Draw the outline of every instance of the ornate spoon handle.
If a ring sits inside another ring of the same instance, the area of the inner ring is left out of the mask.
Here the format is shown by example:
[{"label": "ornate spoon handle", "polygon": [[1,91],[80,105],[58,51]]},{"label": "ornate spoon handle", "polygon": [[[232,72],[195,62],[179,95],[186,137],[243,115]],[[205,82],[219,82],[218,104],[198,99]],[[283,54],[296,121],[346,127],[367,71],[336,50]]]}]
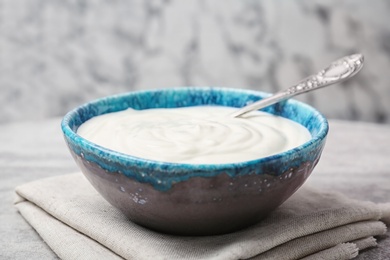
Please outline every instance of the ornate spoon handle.
[{"label": "ornate spoon handle", "polygon": [[331,63],[329,66],[319,72],[304,79],[297,84],[285,90],[280,91],[273,95],[244,107],[230,115],[233,117],[238,117],[255,110],[257,110],[290,98],[297,95],[311,91],[349,79],[358,73],[363,66],[364,60],[364,56],[361,54],[355,54],[353,55],[344,57]]}]

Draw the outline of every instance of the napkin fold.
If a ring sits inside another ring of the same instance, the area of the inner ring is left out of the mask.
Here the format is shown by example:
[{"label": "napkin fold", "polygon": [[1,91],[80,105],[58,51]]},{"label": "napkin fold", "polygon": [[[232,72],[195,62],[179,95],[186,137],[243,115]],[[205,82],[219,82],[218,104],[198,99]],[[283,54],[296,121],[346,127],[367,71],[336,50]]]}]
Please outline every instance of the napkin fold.
[{"label": "napkin fold", "polygon": [[105,201],[93,188],[80,172],[41,180],[17,186],[15,205],[21,214],[60,258],[65,259],[207,259],[336,259],[350,259],[357,256],[360,250],[377,245],[374,237],[386,233],[386,226],[383,221],[390,223],[390,203],[378,204],[350,199],[339,193],[323,192],[304,186],[281,206],[262,221],[244,230],[224,235],[199,237],[173,236],[152,231],[131,222],[118,210]]}]

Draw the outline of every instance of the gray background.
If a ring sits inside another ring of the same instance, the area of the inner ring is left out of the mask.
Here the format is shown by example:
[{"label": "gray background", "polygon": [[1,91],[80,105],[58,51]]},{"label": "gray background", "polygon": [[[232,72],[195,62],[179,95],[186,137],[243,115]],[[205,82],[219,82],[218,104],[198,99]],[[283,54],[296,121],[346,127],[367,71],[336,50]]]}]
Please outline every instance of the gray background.
[{"label": "gray background", "polygon": [[21,120],[34,120],[54,116],[62,116],[70,109],[84,102],[107,95],[141,89],[148,89],[172,86],[206,85],[245,88],[272,92],[285,87],[323,67],[336,58],[356,52],[362,52],[366,58],[366,67],[356,78],[344,84],[328,88],[299,98],[314,106],[330,118],[390,123],[390,1],[383,0],[361,1],[354,0],[250,1],[148,1],[114,0],[0,0],[0,123]]}]

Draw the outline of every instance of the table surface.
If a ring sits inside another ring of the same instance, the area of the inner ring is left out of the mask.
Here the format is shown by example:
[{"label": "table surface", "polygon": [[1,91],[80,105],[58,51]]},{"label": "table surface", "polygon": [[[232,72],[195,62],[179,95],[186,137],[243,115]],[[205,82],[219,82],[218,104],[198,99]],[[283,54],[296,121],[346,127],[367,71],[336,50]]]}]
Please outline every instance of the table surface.
[{"label": "table surface", "polygon": [[[69,153],[63,139],[60,127],[60,118],[31,122],[22,122],[0,125],[0,235],[0,259],[56,259],[56,256],[33,229],[27,224],[13,206],[14,188],[18,185],[41,178],[74,172],[78,170]],[[390,126],[365,123],[358,123],[330,120],[330,130],[326,146],[320,162],[317,166],[305,185],[311,185],[324,190],[330,190],[342,192],[352,198],[377,202],[390,202]],[[361,252],[357,259],[390,259],[390,231],[386,235],[378,238],[378,247]]]}]

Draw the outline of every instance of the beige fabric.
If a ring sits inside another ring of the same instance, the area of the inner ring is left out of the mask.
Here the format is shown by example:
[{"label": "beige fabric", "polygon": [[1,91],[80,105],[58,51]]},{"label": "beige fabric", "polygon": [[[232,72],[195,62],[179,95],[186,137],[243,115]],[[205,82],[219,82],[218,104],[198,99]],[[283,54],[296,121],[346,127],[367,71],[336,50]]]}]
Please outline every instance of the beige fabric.
[{"label": "beige fabric", "polygon": [[335,246],[331,248],[324,250],[312,255],[302,258],[302,260],[344,260],[351,259],[357,256],[358,254],[358,250],[359,250],[356,245],[357,244],[349,243],[343,243]]},{"label": "beige fabric", "polygon": [[353,242],[357,247],[360,250],[358,251],[363,250],[370,247],[374,247],[377,246],[377,242],[375,238],[373,237],[366,237],[368,238],[364,238],[353,241]]},{"label": "beige fabric", "polygon": [[324,250],[347,241],[352,241],[358,238],[364,238],[376,234],[382,234],[386,228],[382,222],[378,221],[363,221],[342,226],[310,235],[295,239],[264,253],[259,255],[258,259],[300,259],[310,254]]},{"label": "beige fabric", "polygon": [[53,250],[62,259],[123,259],[94,240],[89,238],[73,229],[50,215],[38,207],[27,201],[18,204],[17,207],[20,212],[26,220],[30,223]]},{"label": "beige fabric", "polygon": [[377,207],[380,207],[382,213],[381,220],[386,223],[390,223],[390,203],[382,203],[377,205],[379,206]]},{"label": "beige fabric", "polygon": [[359,247],[353,243],[347,243],[382,234],[386,233],[386,227],[379,219],[390,219],[389,204],[382,204],[380,207],[374,203],[351,200],[340,194],[320,192],[306,187],[302,188],[266,219],[258,224],[240,232],[220,236],[200,237],[183,237],[166,235],[154,232],[132,223],[102,198],[83,177],[81,173],[61,176],[45,179],[23,185],[16,188],[18,196],[15,202],[17,208],[24,217],[37,231],[58,256],[63,259],[118,259],[122,258],[131,259],[244,259],[255,257],[255,259],[299,259],[303,257],[310,259],[343,259],[340,255],[348,255],[349,259],[355,256]]}]

